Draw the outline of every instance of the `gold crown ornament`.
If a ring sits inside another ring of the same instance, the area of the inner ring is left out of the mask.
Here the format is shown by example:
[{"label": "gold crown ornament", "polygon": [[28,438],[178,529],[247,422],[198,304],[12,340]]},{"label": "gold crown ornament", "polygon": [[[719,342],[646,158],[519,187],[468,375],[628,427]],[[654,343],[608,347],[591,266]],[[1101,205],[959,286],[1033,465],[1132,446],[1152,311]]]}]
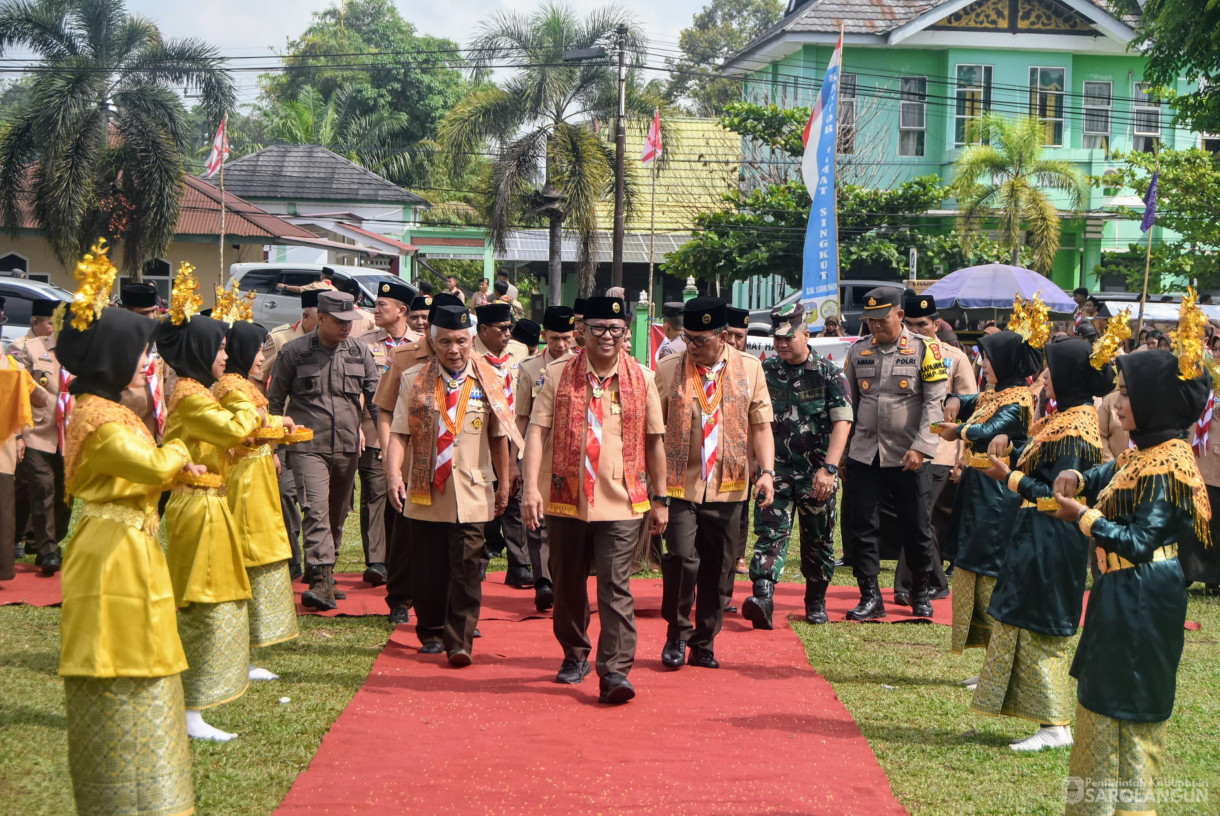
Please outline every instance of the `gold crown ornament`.
[{"label": "gold crown ornament", "polygon": [[187,322],[200,311],[203,304],[203,298],[199,291],[199,283],[195,274],[195,267],[187,262],[182,262],[174,279],[170,301],[170,318],[173,324],[180,326]]},{"label": "gold crown ornament", "polygon": [[1183,380],[1189,380],[1199,375],[1204,356],[1205,346],[1205,328],[1209,321],[1197,303],[1197,294],[1193,287],[1189,287],[1183,297],[1180,309],[1178,328],[1170,333],[1172,349],[1179,362],[1179,377]]},{"label": "gold crown ornament", "polygon": [[226,289],[220,285],[216,285],[216,305],[212,315],[217,319],[230,324],[241,321],[248,322],[253,322],[253,303],[256,293],[252,290],[243,294],[240,290],[239,285],[235,282],[230,289]]},{"label": "gold crown ornament", "polygon": [[[108,257],[108,248],[105,239],[99,239],[77,265],[74,273],[78,286],[70,306],[72,326],[79,331],[85,331],[100,315],[108,303],[111,291],[118,271]],[[61,305],[52,317],[57,330],[62,328],[65,310]]]},{"label": "gold crown ornament", "polygon": [[1130,323],[1131,317],[1131,308],[1126,308],[1119,315],[1109,318],[1105,331],[1098,341],[1094,343],[1092,352],[1090,356],[1090,363],[1098,372],[1115,359],[1124,344],[1132,335]]},{"label": "gold crown ornament", "polygon": [[1033,348],[1040,349],[1044,347],[1050,336],[1049,309],[1040,296],[1040,290],[1029,301],[1018,295],[1014,296],[1013,311],[1008,324],[1008,329],[1016,333]]}]

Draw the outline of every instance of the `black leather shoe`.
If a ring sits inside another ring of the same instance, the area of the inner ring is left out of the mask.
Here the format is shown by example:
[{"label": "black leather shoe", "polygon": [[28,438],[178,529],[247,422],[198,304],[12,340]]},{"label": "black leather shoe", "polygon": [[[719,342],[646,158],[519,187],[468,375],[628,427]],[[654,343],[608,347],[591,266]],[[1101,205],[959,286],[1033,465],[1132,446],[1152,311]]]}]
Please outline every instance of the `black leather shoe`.
[{"label": "black leather shoe", "polygon": [[768,579],[763,578],[755,581],[753,587],[753,595],[745,600],[742,606],[742,615],[752,623],[755,629],[773,630],[773,599],[775,583]]},{"label": "black leather shoe", "polygon": [[695,666],[711,669],[717,669],[721,666],[718,661],[714,656],[713,650],[708,648],[692,646],[690,649],[689,664]]},{"label": "black leather shoe", "polygon": [[459,649],[448,653],[448,662],[455,667],[460,668],[469,666],[472,662],[472,658],[469,652],[463,649]]},{"label": "black leather shoe", "polygon": [[580,684],[583,680],[592,671],[589,661],[583,661],[579,662],[573,659],[565,659],[562,664],[555,678],[557,683],[573,685]]},{"label": "black leather shoe", "polygon": [[375,562],[368,565],[362,576],[365,583],[375,586],[382,586],[386,584],[388,579],[388,574],[385,565],[379,562]]},{"label": "black leather shoe", "polygon": [[739,611],[737,606],[733,605],[730,601],[726,601],[725,605],[723,610],[725,614],[735,614]]},{"label": "black leather shoe", "polygon": [[443,648],[440,642],[434,641],[430,641],[421,645],[420,654],[439,654],[443,652]]},{"label": "black leather shoe", "polygon": [[846,619],[859,621],[886,618],[886,613],[876,577],[869,578],[857,577],[857,583],[861,593],[861,602],[846,614]]},{"label": "black leather shoe", "polygon": [[933,614],[933,609],[930,602],[930,592],[929,583],[930,575],[915,576],[911,577],[913,583],[911,597],[912,614],[918,617],[931,618]]},{"label": "black leather shoe", "polygon": [[410,623],[410,612],[408,607],[394,607],[389,614],[389,622],[394,625]]},{"label": "black leather shoe", "polygon": [[911,606],[909,594],[905,592],[894,592],[894,602],[896,605],[907,606]]},{"label": "black leather shoe", "polygon": [[51,576],[60,571],[62,563],[60,553],[57,551],[44,557],[40,565],[41,571],[43,576]]},{"label": "black leather shoe", "polygon": [[517,588],[528,588],[534,586],[534,579],[532,574],[532,570],[528,567],[516,567],[511,569],[506,573],[505,584]]},{"label": "black leather shoe", "polygon": [[609,673],[600,679],[599,687],[600,691],[598,703],[614,705],[625,703],[635,697],[635,689],[624,675],[617,673]]},{"label": "black leather shoe", "polygon": [[686,660],[686,642],[678,639],[667,640],[662,652],[662,662],[665,667],[674,669],[679,668],[685,664]]},{"label": "black leather shoe", "polygon": [[545,579],[539,579],[534,583],[535,595],[535,606],[538,612],[542,612],[552,609],[554,604],[554,590],[551,582]]}]

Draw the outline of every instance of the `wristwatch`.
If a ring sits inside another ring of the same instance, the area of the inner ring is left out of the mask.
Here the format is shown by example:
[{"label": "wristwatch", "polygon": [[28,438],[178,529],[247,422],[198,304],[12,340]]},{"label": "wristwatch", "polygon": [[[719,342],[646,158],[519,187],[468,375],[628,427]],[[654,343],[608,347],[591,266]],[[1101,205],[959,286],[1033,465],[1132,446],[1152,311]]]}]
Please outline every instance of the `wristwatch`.
[{"label": "wristwatch", "polygon": [[770,475],[773,479],[777,476],[775,470],[771,469],[761,469],[760,474]]},{"label": "wristwatch", "polygon": [[670,497],[667,495],[654,495],[650,497],[650,501],[653,503],[668,507],[670,504]]},{"label": "wristwatch", "polygon": [[839,466],[829,463],[824,463],[821,468],[828,472],[833,476],[837,476],[839,472]]}]

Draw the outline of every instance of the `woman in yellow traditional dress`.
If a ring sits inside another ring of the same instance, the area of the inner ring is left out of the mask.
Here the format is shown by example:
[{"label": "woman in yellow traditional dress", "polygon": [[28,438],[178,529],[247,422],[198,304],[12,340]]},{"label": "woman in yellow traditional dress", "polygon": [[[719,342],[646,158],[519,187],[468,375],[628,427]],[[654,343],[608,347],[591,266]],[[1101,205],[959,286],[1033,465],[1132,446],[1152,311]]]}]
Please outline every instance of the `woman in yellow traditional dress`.
[{"label": "woman in yellow traditional dress", "polygon": [[164,486],[179,473],[201,473],[181,441],[169,441],[160,449],[142,420],[119,402],[124,388],[143,388],[148,346],[158,322],[118,308],[106,308],[92,325],[66,324],[58,336],[57,355],[65,368],[76,375],[69,390],[77,397],[65,445],[66,492],[82,503],[79,523],[65,550],[62,577],[61,659],[59,672],[65,683],[69,764],[79,815],[172,816],[194,812],[191,760],[184,724],[181,673],[187,665],[176,627],[174,597],[170,576],[158,539],[157,503]]},{"label": "woman in yellow traditional dress", "polygon": [[[250,643],[251,647],[264,647],[298,637],[295,600],[288,568],[291,548],[280,508],[278,479],[274,462],[274,441],[295,427],[291,419],[270,416],[268,426],[258,431],[253,444],[241,444],[233,451],[233,462],[227,478],[228,503],[235,523],[252,594],[249,606]],[[263,362],[262,345],[268,331],[250,322],[237,319],[228,331],[226,346],[227,361],[224,374],[212,387],[213,394],[223,407],[235,413],[252,404],[265,411],[268,399],[247,379],[257,374]],[[278,675],[250,664],[249,679],[253,681],[276,680]]]},{"label": "woman in yellow traditional dress", "polygon": [[236,737],[204,722],[201,711],[234,700],[248,689],[249,627],[247,601],[252,595],[224,485],[229,466],[229,451],[249,439],[263,423],[264,415],[254,403],[244,399],[231,401],[229,410],[221,405],[208,389],[224,372],[227,323],[199,315],[183,318],[171,305],[174,320],[164,323],[158,335],[158,351],[179,377],[170,400],[163,439],[183,441],[195,462],[208,466],[206,475],[176,483],[166,509],[167,555],[178,611],[178,628],[190,667],[183,675],[187,728],[190,737],[224,742]]}]

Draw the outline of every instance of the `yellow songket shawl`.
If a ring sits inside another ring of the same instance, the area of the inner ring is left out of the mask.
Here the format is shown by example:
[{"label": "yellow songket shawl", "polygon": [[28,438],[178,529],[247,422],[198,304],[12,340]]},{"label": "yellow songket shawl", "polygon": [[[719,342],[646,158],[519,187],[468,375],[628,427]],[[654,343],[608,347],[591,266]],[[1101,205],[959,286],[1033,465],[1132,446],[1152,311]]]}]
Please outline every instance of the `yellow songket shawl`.
[{"label": "yellow songket shawl", "polygon": [[1162,491],[1172,504],[1191,515],[1196,536],[1205,547],[1211,544],[1210,526],[1211,510],[1207,489],[1190,445],[1182,439],[1173,439],[1147,449],[1131,448],[1117,456],[1113,478],[1098,494],[1094,507],[1109,519],[1133,512],[1136,505]]},{"label": "yellow songket shawl", "polygon": [[1078,453],[1088,467],[1099,464],[1102,458],[1098,415],[1094,406],[1086,404],[1077,406],[1048,415],[1036,421],[1030,430],[1030,440],[1014,468],[1028,474],[1034,471],[1044,459],[1055,460],[1064,455]]}]

